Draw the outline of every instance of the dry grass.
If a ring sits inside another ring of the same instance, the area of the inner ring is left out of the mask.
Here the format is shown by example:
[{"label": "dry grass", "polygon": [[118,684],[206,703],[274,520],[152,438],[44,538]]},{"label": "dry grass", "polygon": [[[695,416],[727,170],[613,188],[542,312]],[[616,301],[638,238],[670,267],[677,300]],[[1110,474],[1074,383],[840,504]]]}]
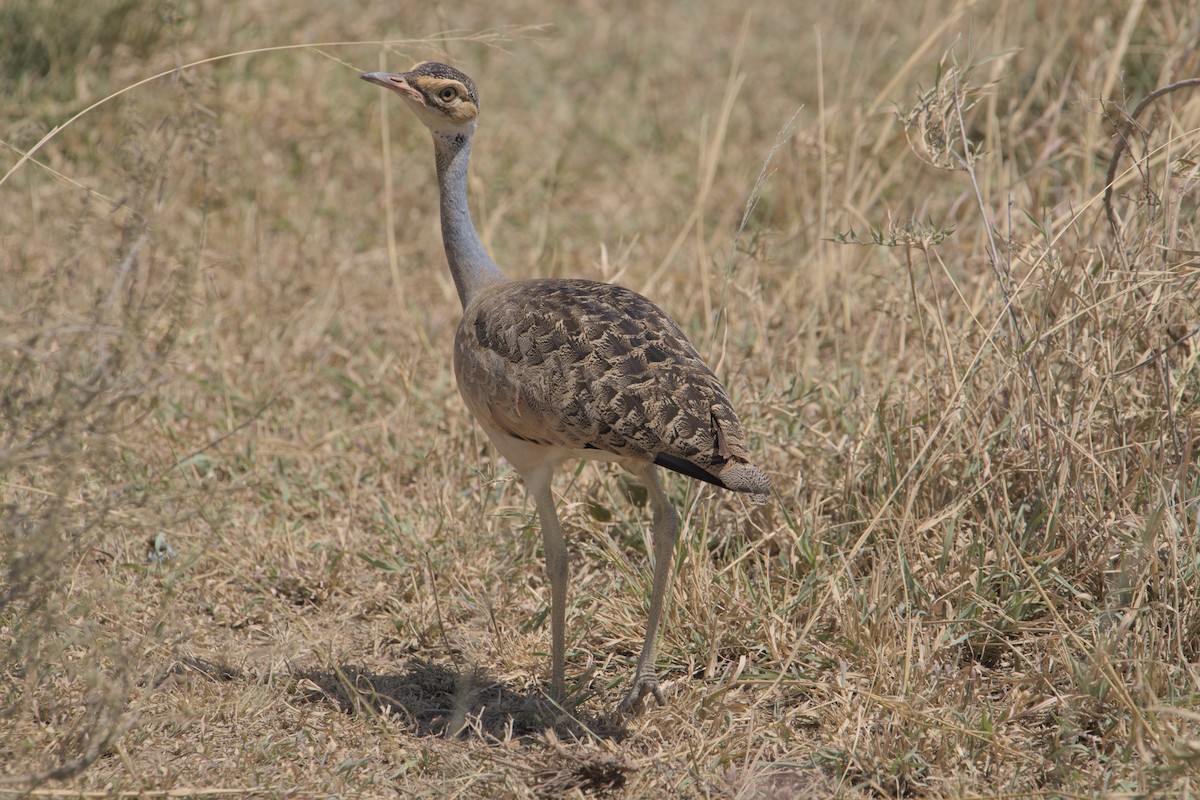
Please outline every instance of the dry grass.
[{"label": "dry grass", "polygon": [[[0,26],[22,13],[30,45],[4,77],[3,172],[72,114],[155,73],[222,54],[282,44],[354,42],[233,57],[169,73],[97,106],[52,136],[0,185],[0,565],[0,796],[829,797],[1137,797],[1195,792],[1200,762],[1200,290],[1197,231],[1200,92],[1188,87],[1161,97],[1130,126],[1123,115],[1151,91],[1200,72],[1200,14],[1192,3],[827,3],[703,11],[691,4],[589,3],[572,12],[507,0],[465,11],[430,5],[191,2],[112,2],[110,27],[76,20],[60,42],[32,2],[6,3]],[[647,513],[638,487],[594,464],[563,480],[562,516],[574,539],[567,667],[587,694],[575,717],[546,729],[547,592],[531,505],[464,412],[446,362],[459,309],[441,254],[428,134],[353,71],[450,58],[478,79],[484,103],[471,192],[483,238],[511,276],[587,275],[647,291],[677,318],[726,379],[778,495],[764,508],[672,478],[686,527],[659,663],[672,703],[616,731],[603,722],[630,676],[645,617]],[[1130,131],[1114,190],[1115,231],[1101,203],[1114,129]]]}]

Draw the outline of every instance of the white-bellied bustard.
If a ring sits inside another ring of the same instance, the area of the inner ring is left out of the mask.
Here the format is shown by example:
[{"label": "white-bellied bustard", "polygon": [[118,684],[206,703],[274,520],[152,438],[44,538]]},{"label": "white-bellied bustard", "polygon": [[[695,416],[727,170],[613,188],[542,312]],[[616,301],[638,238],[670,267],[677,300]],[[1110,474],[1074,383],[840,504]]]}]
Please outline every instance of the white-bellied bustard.
[{"label": "white-bellied bustard", "polygon": [[662,488],[655,465],[763,500],[771,490],[768,475],[751,463],[745,435],[724,388],[677,326],[662,309],[637,293],[615,285],[585,280],[558,279],[510,280],[502,274],[484,248],[471,221],[467,201],[468,158],[480,107],[476,87],[468,75],[443,64],[423,61],[404,74],[364,73],[361,78],[394,91],[432,132],[440,191],[441,228],[446,256],[464,311],[455,339],[454,364],[458,388],[468,408],[498,450],[520,474],[535,501],[541,525],[551,589],[552,689],[556,699],[564,700],[564,624],[569,558],[552,493],[553,470],[567,458],[597,458],[616,461],[646,482],[653,510],[653,580],[646,634],[630,690],[618,710],[636,713],[647,694],[665,704],[654,669],[657,638],[680,521]]}]

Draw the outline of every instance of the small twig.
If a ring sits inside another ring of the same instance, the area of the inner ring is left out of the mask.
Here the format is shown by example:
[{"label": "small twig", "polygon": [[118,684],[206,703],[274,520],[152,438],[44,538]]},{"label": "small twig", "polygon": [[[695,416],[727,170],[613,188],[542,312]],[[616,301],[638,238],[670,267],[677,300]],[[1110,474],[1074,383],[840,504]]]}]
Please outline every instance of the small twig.
[{"label": "small twig", "polygon": [[1177,459],[1182,463],[1182,451],[1181,442],[1182,438],[1180,434],[1172,396],[1172,392],[1170,372],[1171,364],[1170,357],[1163,352],[1158,359],[1158,364],[1163,386],[1163,393],[1172,440],[1175,450]]},{"label": "small twig", "polygon": [[1116,144],[1108,166],[1104,196],[1103,200],[1108,221],[1115,235],[1120,235],[1120,229],[1112,203],[1112,195],[1118,167],[1121,156],[1128,147],[1128,139],[1135,129],[1137,119],[1143,110],[1160,97],[1183,88],[1200,86],[1200,78],[1193,78],[1179,81],[1153,91],[1140,101],[1131,113],[1127,115],[1127,120],[1123,129],[1118,129],[1116,136]]},{"label": "small twig", "polygon": [[1122,376],[1143,367],[1156,362],[1163,356],[1176,347],[1186,342],[1200,333],[1200,325],[1174,341],[1160,348],[1156,348],[1151,354],[1141,361],[1129,367],[1117,371],[1112,374],[1115,376]]},{"label": "small twig", "polygon": [[[0,784],[11,785],[23,784],[35,786],[51,781],[58,781],[70,779],[84,772],[121,739],[137,721],[137,713],[131,713],[118,720],[116,724],[102,735],[90,737],[84,752],[77,758],[69,762],[36,774],[8,776],[0,778]],[[35,788],[20,791],[28,796],[55,790],[39,790]],[[0,788],[0,792],[12,792],[15,790]]]},{"label": "small twig", "polygon": [[429,574],[430,586],[435,608],[438,628],[445,646],[460,676],[462,675],[462,669],[453,647],[449,641],[438,595],[435,584],[436,574],[432,561],[428,553],[425,553],[425,559]]},{"label": "small twig", "polygon": [[961,93],[957,74],[954,74],[954,83],[953,106],[956,114],[960,137],[963,147],[963,154],[957,157],[961,162],[964,170],[969,176],[988,240],[989,256],[1005,301],[1005,308],[1011,327],[1011,339],[1015,352],[1022,353],[1025,348],[1025,339],[1014,306],[1010,287],[1011,277],[1007,261],[1002,259],[995,240],[992,220],[988,213],[975,172],[971,147],[967,134],[960,101]]},{"label": "small twig", "polygon": [[53,168],[43,161],[34,158],[24,150],[0,138],[0,146],[8,148],[20,156],[49,174],[59,181],[85,192],[90,196],[98,197],[108,203],[115,209],[124,209],[129,210],[127,206],[122,205],[117,199],[91,188],[75,180],[69,176]]},{"label": "small twig", "polygon": [[147,485],[151,485],[167,473],[178,468],[187,461],[217,446],[238,433],[260,418],[265,411],[272,406],[282,391],[276,391],[265,401],[248,417],[232,429],[210,441],[181,458],[176,459],[171,465],[160,469],[147,481]]}]

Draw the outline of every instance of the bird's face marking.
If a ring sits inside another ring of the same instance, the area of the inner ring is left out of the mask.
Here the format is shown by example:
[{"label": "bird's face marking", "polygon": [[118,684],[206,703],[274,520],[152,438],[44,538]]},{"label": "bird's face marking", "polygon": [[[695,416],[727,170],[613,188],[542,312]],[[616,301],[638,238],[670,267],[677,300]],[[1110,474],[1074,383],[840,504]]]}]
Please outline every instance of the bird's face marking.
[{"label": "bird's face marking", "polygon": [[404,73],[391,74],[378,72],[362,74],[361,78],[396,92],[425,125],[435,132],[454,133],[473,126],[479,111],[478,99],[474,84],[469,77],[454,68],[435,62],[420,62]]}]

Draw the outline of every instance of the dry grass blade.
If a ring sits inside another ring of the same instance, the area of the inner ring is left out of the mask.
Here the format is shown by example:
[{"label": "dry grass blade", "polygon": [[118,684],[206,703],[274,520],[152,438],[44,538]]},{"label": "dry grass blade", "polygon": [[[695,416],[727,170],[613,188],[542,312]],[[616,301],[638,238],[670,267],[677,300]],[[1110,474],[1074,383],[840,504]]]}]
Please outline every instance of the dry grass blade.
[{"label": "dry grass blade", "polygon": [[1105,178],[1104,205],[1108,221],[1114,234],[1119,236],[1121,228],[1112,204],[1112,195],[1121,158],[1129,147],[1129,139],[1137,129],[1138,119],[1142,112],[1160,98],[1182,89],[1200,86],[1200,78],[1182,80],[1154,90],[1145,96],[1134,109],[1122,118],[1122,124],[1115,137],[1115,143]]}]

